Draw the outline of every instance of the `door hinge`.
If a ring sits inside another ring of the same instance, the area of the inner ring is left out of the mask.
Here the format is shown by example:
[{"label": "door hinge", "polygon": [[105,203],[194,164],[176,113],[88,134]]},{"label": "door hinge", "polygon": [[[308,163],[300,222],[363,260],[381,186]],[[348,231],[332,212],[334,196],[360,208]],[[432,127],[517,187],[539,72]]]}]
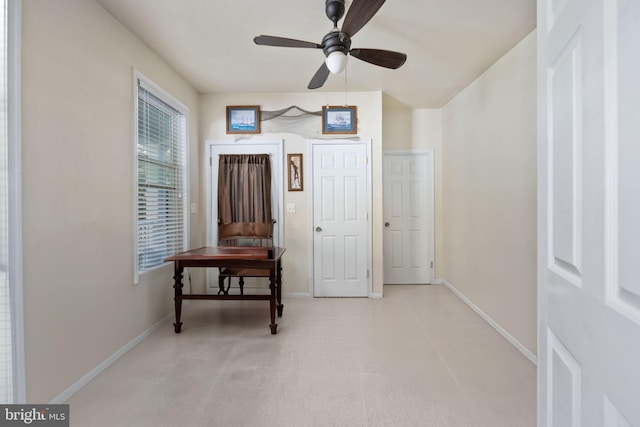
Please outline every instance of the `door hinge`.
[{"label": "door hinge", "polygon": [[432,260],[430,263],[430,268],[434,268],[434,263]]},{"label": "door hinge", "polygon": [[369,279],[370,277],[370,272],[368,269],[366,273],[366,278]]},{"label": "door hinge", "polygon": [[212,157],[210,157],[210,166],[212,166]]},{"label": "door hinge", "polygon": [[365,156],[365,164],[368,165],[369,161],[368,156]]},{"label": "door hinge", "polygon": [[367,211],[366,215],[366,219],[368,222],[369,218],[369,215]]}]

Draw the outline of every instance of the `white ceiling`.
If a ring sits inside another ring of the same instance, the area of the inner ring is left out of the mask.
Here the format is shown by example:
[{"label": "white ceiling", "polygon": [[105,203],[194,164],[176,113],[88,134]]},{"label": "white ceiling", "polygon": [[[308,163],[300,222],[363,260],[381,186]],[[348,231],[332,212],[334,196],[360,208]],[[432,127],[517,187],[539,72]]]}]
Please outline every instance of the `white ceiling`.
[{"label": "white ceiling", "polygon": [[[273,92],[303,92],[324,58],[322,50],[258,46],[253,43],[253,37],[260,34],[280,36],[318,43],[333,25],[325,15],[325,0],[97,0],[101,5],[202,93]],[[459,92],[534,29],[536,24],[536,0],[388,0],[368,24],[352,38],[352,48],[375,48],[405,52],[408,56],[407,62],[399,70],[390,70],[349,58],[346,83],[344,75],[330,75],[321,91],[381,91],[407,106],[418,108],[439,108]]]}]

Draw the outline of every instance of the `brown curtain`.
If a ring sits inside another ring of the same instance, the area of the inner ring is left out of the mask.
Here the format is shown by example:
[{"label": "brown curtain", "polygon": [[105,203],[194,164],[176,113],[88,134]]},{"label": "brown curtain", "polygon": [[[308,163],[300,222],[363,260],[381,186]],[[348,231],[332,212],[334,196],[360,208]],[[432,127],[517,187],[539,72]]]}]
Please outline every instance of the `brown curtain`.
[{"label": "brown curtain", "polygon": [[220,155],[219,160],[218,191],[218,234],[220,239],[236,236],[248,236],[264,238],[271,238],[273,226],[272,222],[271,199],[271,172],[269,154],[233,154],[231,155]]}]

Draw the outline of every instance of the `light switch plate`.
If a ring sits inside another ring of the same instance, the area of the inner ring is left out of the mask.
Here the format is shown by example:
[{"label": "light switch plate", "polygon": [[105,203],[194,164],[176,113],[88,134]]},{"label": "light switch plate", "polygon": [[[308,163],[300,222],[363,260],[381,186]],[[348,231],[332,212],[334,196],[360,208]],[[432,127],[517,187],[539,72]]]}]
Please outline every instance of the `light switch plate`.
[{"label": "light switch plate", "polygon": [[287,203],[287,213],[295,213],[296,211],[296,207],[295,203]]}]

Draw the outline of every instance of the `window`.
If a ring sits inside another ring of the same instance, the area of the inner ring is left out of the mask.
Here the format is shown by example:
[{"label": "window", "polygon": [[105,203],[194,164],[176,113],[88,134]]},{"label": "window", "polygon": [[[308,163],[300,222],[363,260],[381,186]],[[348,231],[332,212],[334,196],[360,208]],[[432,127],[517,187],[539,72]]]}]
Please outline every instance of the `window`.
[{"label": "window", "polygon": [[21,151],[20,144],[20,104],[19,100],[20,80],[20,40],[21,2],[14,0],[0,0],[0,191],[0,403],[25,403],[24,338],[24,325],[22,313],[22,245],[21,234],[22,226],[20,180]]},{"label": "window", "polygon": [[8,147],[7,128],[7,51],[6,47],[7,27],[7,5],[5,0],[2,4],[2,17],[0,17],[0,45],[1,49],[0,56],[1,65],[0,74],[1,83],[0,96],[0,219],[0,359],[2,363],[0,367],[0,402],[9,402],[13,401],[12,354],[12,341],[11,337],[12,329],[11,315],[10,292],[7,270],[8,252],[8,199],[7,151]]},{"label": "window", "polygon": [[187,224],[186,175],[187,141],[187,108],[181,104],[140,74],[136,73],[137,110],[136,155],[136,217],[136,272],[141,273],[163,264],[164,258],[186,249]]}]

